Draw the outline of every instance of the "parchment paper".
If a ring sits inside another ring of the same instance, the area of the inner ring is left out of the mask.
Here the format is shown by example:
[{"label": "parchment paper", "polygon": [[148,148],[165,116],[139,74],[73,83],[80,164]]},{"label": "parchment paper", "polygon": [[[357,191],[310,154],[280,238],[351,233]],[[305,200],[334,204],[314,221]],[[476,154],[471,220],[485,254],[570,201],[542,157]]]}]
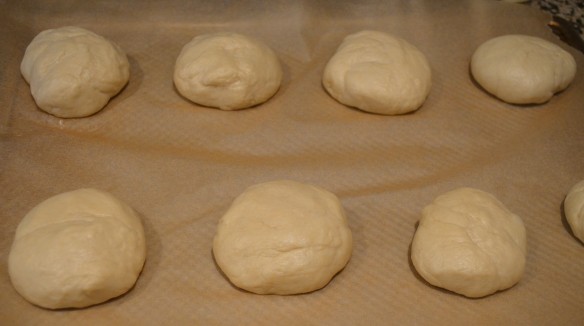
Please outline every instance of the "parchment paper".
[{"label": "parchment paper", "polygon": [[[528,6],[494,1],[242,1],[0,1],[0,325],[272,325],[470,325],[581,325],[584,320],[584,244],[573,236],[563,216],[562,203],[569,188],[584,177],[584,57],[558,40],[546,26],[550,17]],[[136,286],[128,294],[91,308],[51,311],[31,305],[14,291],[7,272],[7,260],[15,229],[23,216],[39,202],[58,193],[90,186],[108,191],[138,210],[147,231],[148,258]],[[252,184],[277,179],[290,179],[319,185],[337,194],[344,205],[354,237],[354,253],[348,265],[326,288],[309,294],[288,296],[260,296],[233,288],[214,263],[211,248],[217,222],[236,196]],[[514,288],[480,299],[470,299],[430,286],[417,275],[409,259],[410,244],[423,207],[440,194],[463,185],[489,191],[523,219],[528,233],[528,252],[525,276]],[[38,110],[18,69],[27,45],[39,31],[71,24],[87,28],[116,42],[129,54],[131,74],[128,86],[99,113],[84,119],[59,119]],[[433,70],[433,88],[422,109],[404,116],[382,116],[351,109],[333,100],[320,85],[323,68],[345,35],[364,29],[374,29],[394,34],[408,40],[427,55]],[[286,72],[280,91],[265,104],[233,113],[198,106],[181,97],[173,87],[172,72],[180,48],[198,34],[230,30],[261,39],[276,51]],[[570,51],[577,60],[578,73],[572,85],[545,105],[517,106],[502,103],[479,88],[469,76],[469,58],[478,45],[492,37],[512,33],[535,35],[551,41]]]}]

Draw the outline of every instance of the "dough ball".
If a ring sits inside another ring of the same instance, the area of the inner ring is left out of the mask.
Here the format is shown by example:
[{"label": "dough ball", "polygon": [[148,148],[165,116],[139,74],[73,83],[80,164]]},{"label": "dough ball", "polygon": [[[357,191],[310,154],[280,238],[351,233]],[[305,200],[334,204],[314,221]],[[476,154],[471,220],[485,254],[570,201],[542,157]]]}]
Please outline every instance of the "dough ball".
[{"label": "dough ball", "polygon": [[534,104],[546,102],[556,93],[567,88],[576,75],[576,63],[572,55],[556,45],[540,38],[523,35],[506,35],[491,39],[480,45],[474,53],[471,60],[471,72],[475,80],[488,92],[506,102],[514,104]]},{"label": "dough ball", "polygon": [[269,47],[257,40],[235,33],[215,33],[198,36],[184,46],[176,61],[174,75],[174,84],[181,95],[194,102],[205,106],[218,108],[224,110],[235,110],[247,108],[264,102],[274,95],[281,85],[282,71],[279,61],[275,54]]},{"label": "dough ball", "polygon": [[415,47],[404,40],[381,32],[371,31],[362,31],[346,37],[326,66],[323,77],[323,85],[329,94],[341,103],[369,112],[387,115],[402,114],[416,110],[422,105],[429,93],[431,86],[431,70],[425,55]]},{"label": "dough ball", "polygon": [[26,215],[18,226],[9,256],[8,264],[11,281],[16,290],[28,301],[42,307],[53,309],[74,307],[79,308],[97,304],[127,292],[135,283],[144,264],[146,252],[144,232],[140,219],[132,209],[108,193],[92,189],[81,189],[57,195],[44,201],[35,207]]},{"label": "dough ball", "polygon": [[413,264],[420,275],[431,284],[469,297],[482,297],[513,286],[519,281],[523,274],[526,258],[526,231],[521,219],[509,211],[492,195],[479,190],[468,188],[460,188],[437,197],[431,204],[424,208],[411,248],[411,256]]},{"label": "dough ball", "polygon": [[24,78],[30,85],[31,93],[38,106],[45,111],[60,118],[75,118],[89,116],[99,111],[107,104],[111,97],[119,93],[129,80],[129,63],[125,53],[115,44],[96,34],[82,28],[69,26],[55,29],[50,29],[42,32],[36,36],[27,48],[21,64],[21,72]]},{"label": "dough ball", "polygon": [[564,211],[568,222],[575,236],[583,242],[584,242],[584,179],[571,188],[568,194],[565,199],[564,204]]},{"label": "dough ball", "polygon": [[239,196],[219,222],[213,245],[213,251],[217,264],[234,285],[245,290],[259,294],[275,294],[284,295],[310,292],[324,287],[349,261],[352,250],[352,237],[343,208],[335,195],[321,188],[292,181],[273,181],[252,186]]}]

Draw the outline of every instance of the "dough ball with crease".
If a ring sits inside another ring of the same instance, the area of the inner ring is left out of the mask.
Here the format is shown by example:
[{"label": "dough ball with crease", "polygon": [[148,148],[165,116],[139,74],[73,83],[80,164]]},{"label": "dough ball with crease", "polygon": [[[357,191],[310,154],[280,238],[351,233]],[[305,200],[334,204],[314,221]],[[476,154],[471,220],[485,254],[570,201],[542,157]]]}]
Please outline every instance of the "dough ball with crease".
[{"label": "dough ball with crease", "polygon": [[30,85],[32,95],[39,108],[53,115],[63,118],[76,118],[89,116],[101,110],[113,96],[119,93],[127,83],[129,79],[129,63],[125,53],[119,46],[101,36],[82,28],[71,26],[46,30],[37,35],[28,46],[21,64],[21,72],[24,78]]},{"label": "dough ball with crease", "polygon": [[524,272],[526,257],[526,232],[522,220],[516,215],[510,212],[503,204],[490,194],[480,190],[469,188],[460,188],[439,196],[429,205],[423,209],[422,215],[411,246],[411,259],[418,273],[431,284],[469,297],[482,297],[512,287],[520,280]]},{"label": "dough ball with crease", "polygon": [[198,36],[184,46],[176,61],[174,73],[174,83],[179,93],[195,103],[224,110],[236,110],[251,107],[266,101],[276,93],[280,86],[282,77],[282,70],[278,59],[273,51],[266,45],[259,41],[243,35],[234,33],[213,33]]},{"label": "dough ball with crease", "polygon": [[554,94],[567,88],[574,78],[576,73],[576,62],[572,55],[558,46],[541,38],[525,35],[513,35],[498,36],[485,42],[478,47],[471,58],[471,72],[474,79],[489,93],[506,102],[514,104],[537,104],[549,101]]},{"label": "dough ball with crease", "polygon": [[403,39],[384,33],[376,31],[362,31],[346,37],[326,66],[324,72],[322,82],[324,87],[331,96],[343,104],[357,108],[364,111],[387,115],[403,114],[417,110],[424,102],[430,92],[431,84],[431,70],[425,55],[415,47]]},{"label": "dough ball with crease", "polygon": [[584,242],[584,179],[576,184],[570,189],[568,194],[565,199],[564,204],[564,210],[566,218],[575,236],[583,242]]},{"label": "dough ball with crease", "polygon": [[39,306],[52,309],[67,308],[80,308],[100,303],[123,294],[133,287],[142,269],[146,255],[146,249],[144,231],[140,219],[130,207],[108,193],[93,189],[81,189],[54,196],[42,202],[31,210],[22,220],[17,228],[8,261],[10,279],[17,292],[30,302]]},{"label": "dough ball with crease", "polygon": [[279,180],[251,186],[235,199],[231,206],[219,222],[213,244],[213,252],[217,264],[233,284],[242,289],[259,294],[277,294],[284,295],[310,292],[324,287],[350,260],[352,249],[352,237],[343,208],[335,195],[319,187],[288,180]]}]

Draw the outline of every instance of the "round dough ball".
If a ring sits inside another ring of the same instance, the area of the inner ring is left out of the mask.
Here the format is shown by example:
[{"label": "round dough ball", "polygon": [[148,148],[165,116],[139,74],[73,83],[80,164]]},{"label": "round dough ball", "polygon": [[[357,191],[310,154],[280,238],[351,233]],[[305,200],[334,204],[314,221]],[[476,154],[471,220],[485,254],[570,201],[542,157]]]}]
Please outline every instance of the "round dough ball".
[{"label": "round dough ball", "polygon": [[397,115],[417,110],[423,103],[430,92],[431,84],[431,70],[428,62],[424,54],[411,44],[402,39],[378,31],[362,31],[346,37],[326,66],[323,75],[323,85],[329,94],[341,103],[369,112],[387,115]]},{"label": "round dough ball", "polygon": [[93,189],[80,189],[54,196],[44,201],[32,209],[23,219],[17,228],[8,263],[10,278],[16,290],[28,301],[42,307],[53,309],[74,307],[79,308],[97,304],[127,292],[136,282],[145,261],[146,251],[144,232],[140,219],[131,208],[106,192]]},{"label": "round dough ball", "polygon": [[510,287],[517,283],[523,275],[526,258],[526,231],[521,219],[506,209],[503,204],[490,194],[476,189],[468,188],[460,188],[437,197],[431,204],[425,207],[412,243],[411,252],[412,261],[419,274],[431,284],[469,297],[482,297]]},{"label": "round dough ball", "polygon": [[218,108],[224,110],[235,110],[247,108],[264,102],[274,95],[280,86],[282,77],[282,70],[278,59],[273,51],[260,41],[235,33],[215,33],[198,36],[184,46],[176,61],[174,75],[174,84],[181,95],[194,102],[205,106]]},{"label": "round dough ball", "polygon": [[477,48],[471,59],[471,72],[475,80],[488,92],[506,102],[514,104],[536,104],[546,102],[556,93],[567,88],[576,75],[576,63],[572,55],[556,45],[540,38],[523,35],[505,35],[488,40]]},{"label": "round dough ball", "polygon": [[213,245],[213,251],[215,259],[220,268],[234,285],[245,290],[259,294],[277,294],[284,295],[310,292],[324,287],[349,261],[352,250],[352,237],[343,208],[335,195],[321,188],[292,181],[273,181],[252,186],[239,196],[219,222]]},{"label": "round dough ball", "polygon": [[584,179],[571,188],[568,194],[565,199],[564,204],[564,211],[568,222],[575,236],[583,242],[584,242]]},{"label": "round dough ball", "polygon": [[129,63],[125,53],[117,45],[94,33],[79,27],[68,26],[44,31],[37,35],[27,48],[21,64],[21,72],[24,78],[30,85],[32,95],[37,104],[42,110],[61,118],[73,118],[84,117],[94,114],[103,108],[113,96],[120,92],[129,80]]}]

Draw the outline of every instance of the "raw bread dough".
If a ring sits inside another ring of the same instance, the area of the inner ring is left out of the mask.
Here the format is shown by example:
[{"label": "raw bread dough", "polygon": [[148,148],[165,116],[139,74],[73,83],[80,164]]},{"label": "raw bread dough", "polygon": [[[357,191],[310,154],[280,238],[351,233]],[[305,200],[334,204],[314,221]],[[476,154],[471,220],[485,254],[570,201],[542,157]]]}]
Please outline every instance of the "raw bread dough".
[{"label": "raw bread dough", "polygon": [[568,194],[565,199],[564,204],[564,210],[566,218],[575,236],[583,242],[584,242],[584,179],[571,188]]},{"label": "raw bread dough", "polygon": [[214,107],[224,110],[236,110],[250,107],[264,102],[274,95],[280,86],[282,77],[282,70],[277,57],[271,49],[260,41],[235,33],[215,33],[198,36],[184,46],[176,61],[174,75],[174,84],[181,95],[194,102],[205,106]]},{"label": "raw bread dough", "polygon": [[411,252],[412,261],[419,274],[431,284],[470,297],[482,297],[510,287],[519,281],[523,274],[526,258],[526,231],[521,219],[509,211],[491,194],[473,188],[460,188],[437,197],[429,206],[425,207],[412,243]]},{"label": "raw bread dough", "polygon": [[480,45],[474,53],[471,60],[471,71],[474,78],[486,91],[506,102],[514,104],[534,104],[546,102],[556,93],[567,88],[576,75],[576,63],[572,55],[556,45],[540,38],[523,35],[506,35],[491,39]]},{"label": "raw bread dough", "polygon": [[129,63],[125,53],[117,45],[94,33],[79,27],[68,26],[44,31],[37,35],[27,48],[21,64],[21,72],[26,81],[30,84],[31,93],[38,106],[45,111],[60,118],[75,118],[89,116],[99,111],[107,104],[111,97],[119,93],[129,80]]},{"label": "raw bread dough", "polygon": [[135,283],[144,264],[146,252],[144,232],[140,219],[131,208],[106,192],[93,189],[80,189],[57,195],[44,201],[32,209],[23,219],[17,228],[8,263],[11,281],[18,293],[32,303],[45,308],[55,309],[72,307],[79,308],[97,304],[127,292]]},{"label": "raw bread dough", "polygon": [[230,208],[219,222],[213,245],[213,251],[217,264],[234,285],[245,290],[260,294],[277,294],[284,295],[310,292],[324,287],[349,261],[352,250],[352,237],[343,208],[335,195],[321,188],[297,182],[284,180],[264,183],[250,187],[235,200]]},{"label": "raw bread dough", "polygon": [[323,75],[323,85],[329,94],[343,104],[374,113],[389,115],[402,114],[416,110],[422,105],[429,93],[431,86],[431,70],[428,62],[424,54],[411,44],[402,39],[378,31],[362,31],[346,37],[326,66]]}]

